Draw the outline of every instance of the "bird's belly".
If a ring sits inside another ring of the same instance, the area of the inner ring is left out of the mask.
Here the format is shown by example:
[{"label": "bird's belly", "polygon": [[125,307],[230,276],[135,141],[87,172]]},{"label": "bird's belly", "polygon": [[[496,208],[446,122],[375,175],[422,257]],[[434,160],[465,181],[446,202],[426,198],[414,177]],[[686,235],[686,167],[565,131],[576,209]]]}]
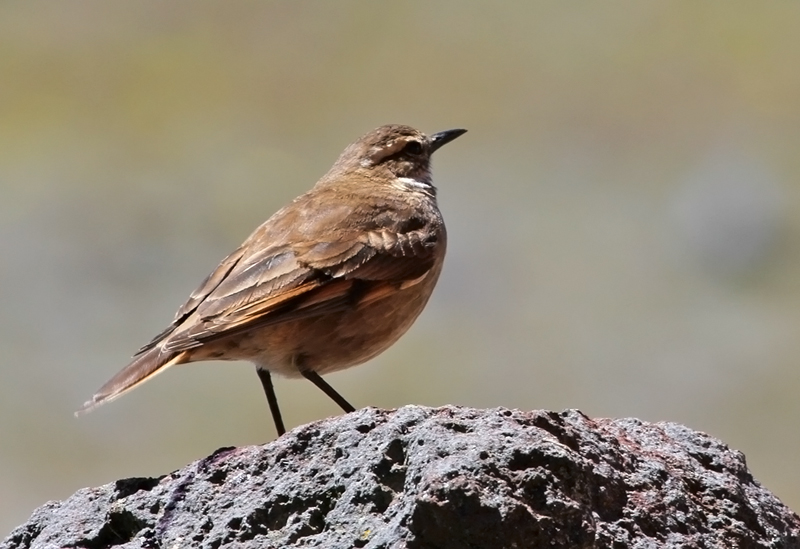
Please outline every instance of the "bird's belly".
[{"label": "bird's belly", "polygon": [[282,323],[253,331],[238,339],[236,355],[274,373],[292,377],[300,376],[300,370],[309,370],[323,374],[358,365],[378,355],[398,340],[411,326],[423,309],[432,291],[435,280],[397,292],[381,300],[345,311]]}]

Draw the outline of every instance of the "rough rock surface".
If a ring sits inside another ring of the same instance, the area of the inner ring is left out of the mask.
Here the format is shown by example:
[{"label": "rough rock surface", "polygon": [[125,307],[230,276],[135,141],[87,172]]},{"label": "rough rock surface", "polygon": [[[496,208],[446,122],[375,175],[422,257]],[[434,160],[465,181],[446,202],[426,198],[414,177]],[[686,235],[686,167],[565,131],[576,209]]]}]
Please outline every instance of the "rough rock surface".
[{"label": "rough rock surface", "polygon": [[220,449],[212,455],[164,477],[127,479],[96,488],[82,489],[63,502],[51,502],[36,510],[27,523],[14,530],[0,547],[172,548],[267,547],[382,548],[654,548],[800,548],[800,518],[750,476],[743,455],[705,434],[671,423],[650,424],[634,419],[590,419],[579,412],[484,410],[450,407],[434,409],[410,406],[394,411],[369,409],[303,426],[264,446]]}]

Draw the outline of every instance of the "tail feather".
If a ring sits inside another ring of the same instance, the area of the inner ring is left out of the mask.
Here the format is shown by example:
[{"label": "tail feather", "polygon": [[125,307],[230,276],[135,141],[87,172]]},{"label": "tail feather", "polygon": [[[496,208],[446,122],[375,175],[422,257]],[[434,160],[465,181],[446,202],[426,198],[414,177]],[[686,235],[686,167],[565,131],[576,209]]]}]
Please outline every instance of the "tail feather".
[{"label": "tail feather", "polygon": [[161,347],[157,346],[135,357],[133,361],[114,376],[99,389],[74,415],[78,416],[84,414],[103,404],[115,399],[125,393],[133,389],[164,371],[170,366],[181,363],[186,356],[185,352],[178,353],[162,352]]}]

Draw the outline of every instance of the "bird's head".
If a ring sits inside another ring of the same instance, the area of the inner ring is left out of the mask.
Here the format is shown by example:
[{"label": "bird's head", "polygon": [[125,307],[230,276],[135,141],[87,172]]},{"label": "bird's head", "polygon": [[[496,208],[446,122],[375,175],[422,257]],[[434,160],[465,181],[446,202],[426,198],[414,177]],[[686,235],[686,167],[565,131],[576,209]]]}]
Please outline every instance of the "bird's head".
[{"label": "bird's head", "polygon": [[431,180],[430,161],[432,154],[442,146],[465,133],[465,129],[455,129],[442,131],[429,136],[411,127],[403,125],[384,125],[366,134],[347,147],[329,173],[327,179],[333,175],[340,177],[349,173],[357,173],[365,175],[370,178],[392,184],[399,180],[413,186],[417,184],[422,188],[426,186],[434,189]]}]

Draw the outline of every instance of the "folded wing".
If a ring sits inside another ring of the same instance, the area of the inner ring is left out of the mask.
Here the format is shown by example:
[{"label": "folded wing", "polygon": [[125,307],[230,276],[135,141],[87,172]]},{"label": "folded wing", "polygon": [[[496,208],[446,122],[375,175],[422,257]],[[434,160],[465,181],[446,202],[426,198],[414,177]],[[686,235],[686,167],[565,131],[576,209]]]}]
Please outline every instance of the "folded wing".
[{"label": "folded wing", "polygon": [[435,235],[421,230],[400,234],[384,230],[350,235],[333,242],[298,243],[260,258],[244,267],[231,270],[225,279],[204,297],[182,324],[167,335],[163,344],[164,350],[172,352],[185,351],[224,337],[278,323],[337,312],[359,304],[370,303],[390,295],[405,283],[420,279],[433,265],[432,249],[436,244]]}]

